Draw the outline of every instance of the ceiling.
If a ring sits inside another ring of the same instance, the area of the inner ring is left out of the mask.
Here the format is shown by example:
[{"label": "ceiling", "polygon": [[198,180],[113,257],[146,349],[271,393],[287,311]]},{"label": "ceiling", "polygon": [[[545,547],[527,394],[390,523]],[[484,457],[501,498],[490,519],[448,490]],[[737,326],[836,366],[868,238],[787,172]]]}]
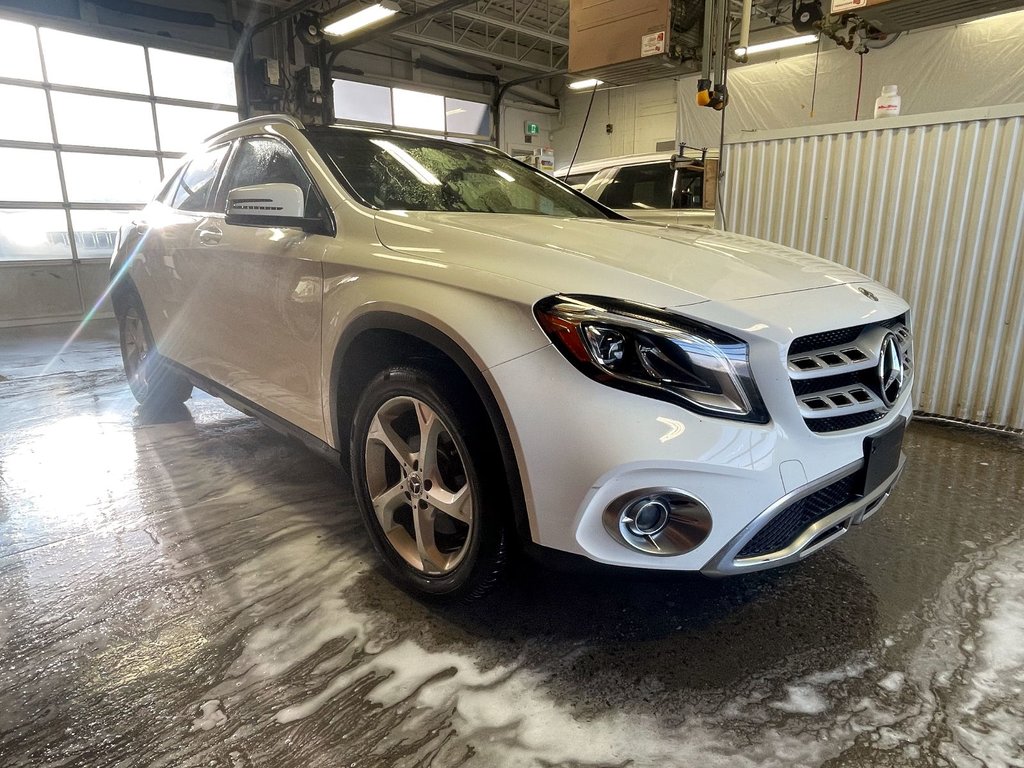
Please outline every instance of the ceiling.
[{"label": "ceiling", "polygon": [[[405,23],[387,32],[386,38],[406,45],[438,49],[478,66],[482,64],[501,70],[502,80],[533,74],[541,76],[566,69],[568,61],[569,37],[569,0],[398,0]],[[889,0],[863,15],[884,20],[888,31],[898,31],[954,21],[1021,6],[1016,0]],[[754,38],[771,36],[770,29],[779,26],[792,35],[792,0],[754,0],[751,29]],[[696,13],[700,18],[683,36],[687,57],[695,61],[700,57],[703,0],[672,0],[677,18]],[[315,10],[328,14],[346,6],[359,4],[360,0],[324,0]],[[302,1],[263,0],[268,6],[283,10]],[[733,16],[738,18],[742,10],[742,0],[730,0]],[[821,0],[826,11],[830,8],[830,0]],[[384,35],[370,33],[369,37],[385,38]],[[431,13],[431,8],[442,8],[441,12]],[[341,46],[361,43],[365,38]]]}]

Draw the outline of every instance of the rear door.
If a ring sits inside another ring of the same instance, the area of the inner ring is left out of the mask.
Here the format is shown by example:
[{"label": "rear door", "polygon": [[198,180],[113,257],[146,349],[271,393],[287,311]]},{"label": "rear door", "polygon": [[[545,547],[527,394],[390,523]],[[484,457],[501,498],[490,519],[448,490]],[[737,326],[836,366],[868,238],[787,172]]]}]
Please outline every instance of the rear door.
[{"label": "rear door", "polygon": [[[308,234],[297,228],[227,225],[222,214],[210,214],[196,228],[191,249],[196,273],[204,284],[196,291],[208,355],[194,361],[196,370],[279,417],[322,439],[326,438],[320,394],[321,366],[322,258],[333,237]],[[272,182],[294,183],[303,190],[307,217],[329,217],[323,198],[292,148],[278,137],[262,136],[238,140],[221,179],[215,205],[222,212],[228,189]]]},{"label": "rear door", "polygon": [[228,142],[199,153],[177,172],[158,200],[148,206],[134,223],[142,238],[132,254],[131,272],[141,296],[151,330],[162,355],[190,367],[207,354],[202,324],[195,322],[197,309],[205,300],[201,295],[202,281],[191,265],[190,252],[197,227],[210,215],[218,178],[230,147]]}]

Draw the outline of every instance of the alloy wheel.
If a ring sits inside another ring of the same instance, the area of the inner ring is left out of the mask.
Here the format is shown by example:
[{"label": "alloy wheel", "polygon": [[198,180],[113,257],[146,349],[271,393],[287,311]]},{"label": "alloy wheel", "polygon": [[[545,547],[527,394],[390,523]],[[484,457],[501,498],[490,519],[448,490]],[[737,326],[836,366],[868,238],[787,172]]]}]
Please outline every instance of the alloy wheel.
[{"label": "alloy wheel", "polygon": [[150,351],[143,321],[137,310],[130,307],[125,313],[123,321],[122,341],[126,373],[129,379],[135,382],[140,387],[145,387],[147,382],[144,365]]},{"label": "alloy wheel", "polygon": [[474,523],[473,491],[464,460],[449,428],[439,413],[425,402],[410,395],[390,398],[379,407],[370,422],[365,441],[366,482],[375,516],[389,544],[412,567],[425,575],[438,576],[450,573],[464,558],[471,542]]}]

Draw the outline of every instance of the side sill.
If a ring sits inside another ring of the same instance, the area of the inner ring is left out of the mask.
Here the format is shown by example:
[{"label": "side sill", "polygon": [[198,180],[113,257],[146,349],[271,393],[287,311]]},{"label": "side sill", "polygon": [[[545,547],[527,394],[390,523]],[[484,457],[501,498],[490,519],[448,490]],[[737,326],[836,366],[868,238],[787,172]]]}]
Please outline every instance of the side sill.
[{"label": "side sill", "polygon": [[181,375],[187,378],[194,386],[223,401],[240,411],[257,419],[270,428],[279,433],[296,440],[326,461],[337,467],[342,467],[341,455],[338,451],[320,439],[274,414],[230,389],[172,360],[162,357],[162,361]]}]

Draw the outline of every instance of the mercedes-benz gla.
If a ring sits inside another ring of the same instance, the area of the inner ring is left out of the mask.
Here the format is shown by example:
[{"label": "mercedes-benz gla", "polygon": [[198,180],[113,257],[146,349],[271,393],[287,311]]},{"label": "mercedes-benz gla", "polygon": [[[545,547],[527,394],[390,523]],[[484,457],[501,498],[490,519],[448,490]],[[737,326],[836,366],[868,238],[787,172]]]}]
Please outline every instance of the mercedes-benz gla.
[{"label": "mercedes-benz gla", "polygon": [[127,379],[140,402],[183,402],[197,385],[347,466],[370,538],[395,578],[417,594],[452,598],[477,596],[495,581],[514,543],[539,545],[614,566],[735,574],[795,562],[835,540],[878,510],[903,468],[902,437],[912,410],[913,359],[908,305],[892,292],[848,268],[774,244],[723,232],[628,221],[565,185],[493,148],[366,127],[307,127],[287,116],[251,118],[210,138],[169,180],[121,238],[111,268]]}]

